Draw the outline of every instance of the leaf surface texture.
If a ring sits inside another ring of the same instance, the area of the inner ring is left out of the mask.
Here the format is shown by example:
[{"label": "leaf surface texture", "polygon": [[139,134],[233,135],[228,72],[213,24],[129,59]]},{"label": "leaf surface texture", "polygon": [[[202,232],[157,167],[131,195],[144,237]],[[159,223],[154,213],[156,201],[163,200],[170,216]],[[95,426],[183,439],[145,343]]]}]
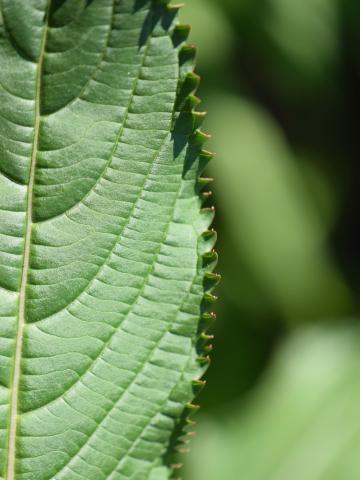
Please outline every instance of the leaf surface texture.
[{"label": "leaf surface texture", "polygon": [[209,155],[201,149],[205,137],[197,128],[199,115],[193,111],[196,101],[191,95],[195,77],[192,71],[193,51],[184,45],[185,30],[176,23],[176,9],[152,1],[116,0],[2,0],[0,23],[0,292],[0,478],[8,480],[126,480],[162,480],[170,477],[166,456],[171,437],[193,396],[193,383],[202,373],[198,350],[199,319],[204,309],[204,278],[215,259],[208,253],[214,238],[207,230],[213,212],[201,209],[198,176]]}]

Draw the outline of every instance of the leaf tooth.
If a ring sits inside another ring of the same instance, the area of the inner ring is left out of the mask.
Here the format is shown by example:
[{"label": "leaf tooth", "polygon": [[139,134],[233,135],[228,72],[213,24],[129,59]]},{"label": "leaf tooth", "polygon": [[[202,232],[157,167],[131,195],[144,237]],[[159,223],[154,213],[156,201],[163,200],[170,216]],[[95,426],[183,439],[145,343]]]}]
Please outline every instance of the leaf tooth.
[{"label": "leaf tooth", "polygon": [[200,210],[200,213],[204,215],[211,214],[212,216],[215,212],[215,207],[213,206],[209,207],[205,207]]},{"label": "leaf tooth", "polygon": [[215,303],[217,301],[218,297],[208,292],[207,291],[204,295],[204,301],[210,303]]},{"label": "leaf tooth", "polygon": [[170,3],[170,0],[152,0],[155,11],[157,9],[159,14],[161,15],[161,20],[163,28],[168,31],[171,38],[177,25],[176,17],[177,17],[179,11],[184,5],[183,3],[173,4]]},{"label": "leaf tooth", "polygon": [[206,252],[203,254],[203,258],[206,260],[213,261],[217,259],[217,254],[215,250],[213,249],[210,251]]},{"label": "leaf tooth", "polygon": [[[206,150],[202,149],[201,148],[199,155],[199,163],[198,172],[201,174],[205,170],[208,165],[210,161],[215,155],[215,154]],[[203,182],[202,183],[199,177],[198,179],[198,187],[202,188]],[[210,182],[213,180],[209,178]]]},{"label": "leaf tooth", "polygon": [[204,279],[204,288],[208,291],[212,291],[219,283],[221,279],[221,275],[218,274],[211,271],[207,271],[205,274]]},{"label": "leaf tooth", "polygon": [[[213,249],[212,249],[207,256],[205,253],[203,256],[204,279],[204,289],[208,286],[207,290],[213,290],[213,289],[216,284],[214,285],[214,280],[210,280],[205,277],[205,273],[213,271],[217,264],[218,258],[217,252]],[[218,280],[217,283],[219,283]]]},{"label": "leaf tooth", "polygon": [[187,24],[177,24],[174,29],[172,37],[172,40],[175,47],[177,47],[186,41],[190,33],[191,29],[191,25]]},{"label": "leaf tooth", "polygon": [[217,264],[218,258],[217,252],[213,249],[211,251],[207,252],[204,253],[202,257],[203,259],[203,267],[206,269],[210,269],[215,268],[216,264]]},{"label": "leaf tooth", "polygon": [[186,426],[189,427],[195,427],[197,424],[198,423],[189,417],[186,417]]},{"label": "leaf tooth", "polygon": [[197,129],[192,136],[192,140],[193,142],[201,147],[203,146],[203,144],[211,138],[211,135],[208,134],[204,132],[199,129]]},{"label": "leaf tooth", "polygon": [[184,134],[189,136],[193,134],[198,130],[202,123],[207,112],[199,112],[191,110],[182,109],[181,113],[177,116],[177,129],[180,133],[182,130],[183,134]]},{"label": "leaf tooth", "polygon": [[200,337],[203,340],[207,342],[212,340],[214,339],[214,335],[210,335],[205,333],[206,332],[203,332]]},{"label": "leaf tooth", "polygon": [[201,117],[202,119],[207,115],[207,111],[194,111],[193,110],[192,115],[196,117]]},{"label": "leaf tooth", "polygon": [[191,44],[187,44],[183,46],[182,47],[180,51],[180,57],[183,53],[183,55],[196,55],[197,51],[197,49],[195,45]]},{"label": "leaf tooth", "polygon": [[207,383],[206,380],[198,379],[196,379],[192,381],[192,383],[195,388],[199,387],[203,388],[206,384]]},{"label": "leaf tooth", "polygon": [[201,198],[203,202],[207,201],[212,195],[214,193],[210,190],[206,191],[205,191],[201,193]]},{"label": "leaf tooth", "polygon": [[204,188],[205,188],[209,186],[213,181],[213,178],[207,177],[203,177],[199,176],[197,179],[197,188],[200,193]]},{"label": "leaf tooth", "polygon": [[186,73],[191,72],[194,70],[196,61],[197,51],[195,46],[191,44],[185,44],[180,48],[179,53],[179,58],[180,72],[182,75],[186,75]]},{"label": "leaf tooth", "polygon": [[[199,325],[198,332],[200,338],[201,334],[207,332],[213,325],[216,319],[216,316],[214,312],[204,312],[202,315]],[[201,352],[201,345],[199,345],[200,349]]]},{"label": "leaf tooth", "polygon": [[[193,380],[192,384],[194,396],[197,396],[202,390],[206,384],[206,382],[207,381],[198,379],[199,380]],[[187,434],[189,436],[190,436],[188,432]]]},{"label": "leaf tooth", "polygon": [[214,339],[214,335],[210,335],[205,333],[206,332],[202,332],[198,340],[197,344],[197,348],[203,352],[203,354],[209,354],[213,349],[213,345],[209,342],[213,340]]},{"label": "leaf tooth", "polygon": [[[180,3],[174,4],[168,3],[167,5],[167,9],[170,11],[175,11],[177,14],[179,10],[185,6],[185,3]],[[170,1],[168,0],[167,0],[168,2]]]},{"label": "leaf tooth", "polygon": [[202,316],[202,320],[203,320],[207,322],[212,324],[215,320],[216,322],[216,313],[214,312],[205,312]]},{"label": "leaf tooth", "polygon": [[214,272],[206,272],[205,274],[205,278],[206,278],[211,281],[212,281],[216,284],[218,284],[221,279],[221,275]]},{"label": "leaf tooth", "polygon": [[183,109],[185,111],[191,112],[201,103],[201,99],[195,95],[191,94],[186,97],[185,103]]},{"label": "leaf tooth", "polygon": [[209,207],[204,207],[200,209],[200,221],[202,222],[204,230],[208,228],[211,224],[213,221],[215,213],[215,208],[216,207],[213,206]]},{"label": "leaf tooth", "polygon": [[215,317],[210,317],[212,318],[206,317],[203,316],[207,314],[203,314],[203,315],[199,324],[198,333],[198,335],[201,335],[201,333],[206,332],[213,326],[215,319]]},{"label": "leaf tooth", "polygon": [[197,359],[198,363],[202,366],[206,366],[207,367],[210,363],[211,361],[209,356],[207,354],[206,356],[200,355],[202,356],[198,356]]},{"label": "leaf tooth", "polygon": [[180,454],[187,454],[191,451],[190,450],[189,448],[179,447],[178,446],[177,451]]},{"label": "leaf tooth", "polygon": [[209,161],[216,156],[216,153],[208,151],[209,150],[203,149],[202,149],[200,153],[201,160],[202,159]]},{"label": "leaf tooth", "polygon": [[190,412],[195,412],[199,410],[200,408],[200,406],[191,402],[188,402],[186,405],[186,409]]},{"label": "leaf tooth", "polygon": [[209,230],[205,230],[202,234],[199,240],[199,244],[200,254],[203,256],[212,251],[216,242],[217,238],[217,234],[215,230],[211,229]]},{"label": "leaf tooth", "polygon": [[203,122],[207,114],[207,112],[205,111],[197,111],[193,110],[192,112],[192,116],[194,129],[195,130],[199,129]]},{"label": "leaf tooth", "polygon": [[189,102],[188,97],[195,94],[199,86],[200,82],[200,77],[194,72],[192,70],[184,72],[182,81],[180,83],[180,87],[178,93],[178,97],[176,102],[176,106],[178,110],[184,110],[186,109],[190,111],[197,105],[201,101],[199,101],[193,105]]},{"label": "leaf tooth", "polygon": [[217,233],[214,229],[210,228],[212,229],[205,230],[202,234],[202,236],[205,240],[214,239],[215,242],[217,237]]},{"label": "leaf tooth", "polygon": [[194,93],[197,89],[199,87],[200,81],[201,79],[199,75],[193,71],[190,71],[186,76],[185,81],[184,79],[184,84],[187,84],[187,87],[190,89],[190,93]]}]

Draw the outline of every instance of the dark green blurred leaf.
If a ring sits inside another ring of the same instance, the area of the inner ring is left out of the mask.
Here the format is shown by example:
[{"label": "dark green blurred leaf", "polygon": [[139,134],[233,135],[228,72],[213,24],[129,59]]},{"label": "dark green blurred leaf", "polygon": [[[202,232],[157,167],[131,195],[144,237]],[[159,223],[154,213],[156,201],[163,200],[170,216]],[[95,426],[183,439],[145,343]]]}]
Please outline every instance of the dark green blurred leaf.
[{"label": "dark green blurred leaf", "polygon": [[234,41],[234,33],[231,25],[222,8],[208,0],[186,0],[186,5],[180,12],[180,17],[183,22],[191,24],[191,33],[189,39],[190,43],[194,43],[198,50],[198,69],[201,71],[207,71],[210,76],[228,60]]},{"label": "dark green blurred leaf", "polygon": [[272,119],[252,103],[233,96],[214,96],[211,106],[210,130],[216,132],[214,147],[220,154],[211,167],[216,180],[216,196],[234,243],[236,250],[224,253],[232,258],[232,278],[236,283],[236,257],[240,257],[257,278],[261,287],[267,290],[274,303],[287,318],[294,319],[317,318],[328,315],[342,315],[350,309],[349,293],[327,249],[327,223],[323,221],[305,185],[303,176],[281,132]]},{"label": "dark green blurred leaf", "polygon": [[338,11],[337,0],[303,0],[300,2],[296,0],[268,0],[268,4],[270,5],[268,19],[268,27],[272,37],[288,57],[293,59],[307,68],[319,68],[323,62],[333,59],[334,55],[337,51],[338,43],[337,36],[339,24],[337,15]]},{"label": "dark green blurred leaf", "polygon": [[221,417],[211,420],[203,417],[199,434],[194,443],[189,463],[189,470],[185,478],[189,480],[236,480],[242,478],[249,480],[356,480],[360,471],[360,418],[359,414],[360,394],[360,336],[358,330],[327,330],[313,329],[295,335],[281,351],[260,389],[249,398],[248,406],[242,410],[235,405]]},{"label": "dark green blurred leaf", "polygon": [[264,27],[273,48],[269,64],[273,63],[273,72],[285,88],[294,89],[305,88],[310,85],[323,85],[333,81],[334,69],[340,53],[339,36],[339,12],[337,0],[268,0],[268,13],[266,17]]}]

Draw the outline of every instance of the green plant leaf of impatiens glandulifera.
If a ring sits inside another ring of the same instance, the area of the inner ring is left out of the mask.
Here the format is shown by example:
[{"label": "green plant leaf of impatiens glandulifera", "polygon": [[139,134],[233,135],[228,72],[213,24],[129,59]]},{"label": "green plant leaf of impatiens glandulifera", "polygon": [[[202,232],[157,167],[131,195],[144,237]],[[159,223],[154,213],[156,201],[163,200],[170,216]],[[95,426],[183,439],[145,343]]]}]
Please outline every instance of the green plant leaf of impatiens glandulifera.
[{"label": "green plant leaf of impatiens glandulifera", "polygon": [[176,22],[177,8],[163,1],[137,0],[2,0],[0,23],[0,435],[0,478],[7,480],[161,480],[171,477],[171,455],[178,441],[174,432],[180,432],[204,367],[203,344],[207,337],[199,333],[210,314],[203,313],[217,277],[210,273],[216,259],[212,249],[215,234],[207,230],[212,216],[212,209],[201,209],[201,187],[207,182],[198,176],[211,155],[201,148],[207,136],[198,130],[202,115],[194,111],[197,101],[193,94],[199,80],[193,73],[194,48],[184,45],[189,28]]}]

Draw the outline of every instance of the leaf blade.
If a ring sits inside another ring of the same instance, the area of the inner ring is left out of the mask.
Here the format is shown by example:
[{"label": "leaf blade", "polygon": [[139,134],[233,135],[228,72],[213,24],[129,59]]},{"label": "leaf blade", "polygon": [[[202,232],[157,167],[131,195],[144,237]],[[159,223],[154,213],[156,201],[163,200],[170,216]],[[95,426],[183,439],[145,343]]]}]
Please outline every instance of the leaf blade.
[{"label": "leaf blade", "polygon": [[[30,178],[13,174],[25,187],[19,186],[28,203],[22,213],[26,229],[32,230],[31,242],[25,242],[28,258],[26,281],[22,280],[24,332],[17,341],[18,377],[14,379],[10,363],[4,388],[12,392],[16,407],[10,414],[11,422],[19,428],[7,441],[14,446],[12,453],[4,446],[8,479],[87,478],[147,478],[160,472],[171,473],[162,467],[170,436],[192,394],[191,380],[200,376],[203,369],[198,363],[196,342],[199,316],[202,308],[204,267],[201,260],[199,236],[207,228],[210,216],[199,214],[200,202],[196,184],[201,167],[199,157],[201,146],[196,135],[191,139],[195,123],[192,115],[179,116],[175,108],[178,88],[182,81],[178,48],[174,48],[171,37],[175,23],[173,10],[149,2],[95,0],[85,5],[72,22],[54,27],[50,17],[43,62],[38,59],[32,67],[42,71],[33,131],[34,152]],[[109,18],[110,6],[113,10],[107,51],[91,53],[92,44],[85,43],[99,11]],[[91,69],[76,66],[80,52],[86,60],[94,53]],[[28,68],[28,60],[13,52],[22,68]],[[73,59],[75,73],[67,70],[66,55]],[[54,97],[46,103],[46,93],[51,89]],[[66,1],[54,12],[60,17]],[[65,77],[70,88],[62,94]],[[34,203],[34,212],[29,214],[29,201]],[[1,173],[6,171],[7,161],[1,163]],[[62,76],[55,70],[65,65]],[[39,2],[29,2],[35,11]],[[52,4],[40,3],[44,9]],[[2,43],[10,42],[5,35]],[[32,174],[34,189],[30,188]],[[13,15],[24,13],[12,10]]]}]

